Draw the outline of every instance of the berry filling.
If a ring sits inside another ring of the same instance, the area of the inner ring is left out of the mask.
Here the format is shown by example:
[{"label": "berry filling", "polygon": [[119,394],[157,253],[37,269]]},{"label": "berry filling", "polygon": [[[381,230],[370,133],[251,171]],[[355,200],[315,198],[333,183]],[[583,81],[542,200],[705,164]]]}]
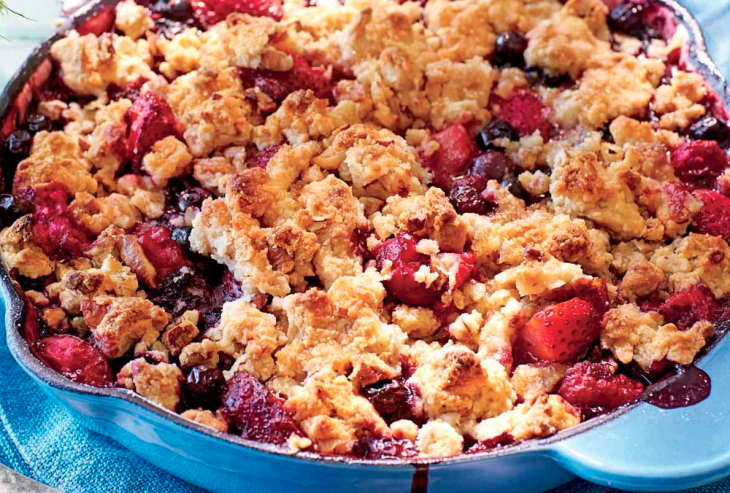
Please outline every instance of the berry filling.
[{"label": "berry filling", "polygon": [[620,374],[616,374],[617,366],[615,362],[605,361],[594,362],[584,361],[573,366],[567,370],[558,390],[558,394],[573,405],[592,415],[601,414],[615,409],[631,402],[640,397],[644,391],[644,385],[639,381]]},{"label": "berry filling", "polygon": [[324,74],[324,70],[318,67],[313,67],[304,59],[296,55],[292,55],[293,65],[290,70],[282,72],[267,70],[256,70],[245,68],[238,70],[244,87],[255,87],[279,104],[291,93],[298,90],[312,90],[317,98],[329,99],[333,98],[333,88],[329,80]]}]

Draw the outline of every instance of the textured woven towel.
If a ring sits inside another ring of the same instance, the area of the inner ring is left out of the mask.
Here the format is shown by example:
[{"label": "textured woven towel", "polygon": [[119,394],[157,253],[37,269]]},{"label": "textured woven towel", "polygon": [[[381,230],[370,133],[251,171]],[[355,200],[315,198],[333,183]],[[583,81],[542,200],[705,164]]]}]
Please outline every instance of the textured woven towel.
[{"label": "textured woven towel", "polygon": [[[169,493],[199,493],[203,491],[175,478],[140,459],[114,442],[85,430],[75,423],[70,414],[47,398],[13,361],[6,346],[4,336],[0,336],[0,422],[3,428],[0,434],[0,462],[34,479],[69,493],[157,493],[161,491]],[[726,74],[730,74],[730,45],[724,32],[724,23],[730,21],[730,0],[685,0],[685,4],[693,11],[703,25],[713,57]],[[3,62],[0,66],[0,87],[14,70],[14,64],[19,64],[35,42],[18,40],[11,45],[0,44]],[[558,493],[605,493],[616,490],[595,486],[579,479],[553,492]],[[42,12],[51,0],[9,0],[7,4],[25,13]],[[0,20],[0,34],[27,33],[28,24],[7,18]],[[707,487],[689,490],[698,493],[719,493],[730,492],[730,479]],[[0,321],[5,317],[0,306]]]}]

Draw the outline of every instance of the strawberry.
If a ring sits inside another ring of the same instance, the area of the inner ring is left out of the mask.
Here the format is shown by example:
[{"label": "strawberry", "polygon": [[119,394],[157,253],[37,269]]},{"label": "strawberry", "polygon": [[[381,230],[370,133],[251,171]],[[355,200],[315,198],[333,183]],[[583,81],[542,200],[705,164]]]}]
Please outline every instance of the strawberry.
[{"label": "strawberry", "polygon": [[694,192],[695,197],[703,202],[703,206],[694,219],[695,230],[699,233],[723,237],[726,241],[730,241],[730,199],[719,193],[711,190],[701,189]]},{"label": "strawberry", "polygon": [[38,355],[46,365],[71,380],[93,386],[100,387],[111,387],[113,380],[112,372],[107,360],[99,350],[84,340],[72,335],[54,335],[38,341],[36,348]]},{"label": "strawberry", "polygon": [[279,445],[284,445],[292,434],[302,435],[300,429],[289,414],[284,408],[284,402],[272,393],[252,375],[244,371],[239,371],[228,381],[226,389],[222,397],[222,405],[220,412],[231,428],[239,432],[243,438]]},{"label": "strawberry", "polygon": [[428,287],[424,284],[415,280],[415,274],[421,266],[430,264],[429,256],[416,252],[416,239],[408,233],[401,233],[395,238],[381,242],[374,250],[377,268],[382,269],[386,260],[392,261],[391,270],[392,274],[390,279],[384,282],[387,292],[402,302],[410,305],[421,306],[433,305],[440,297],[440,290],[432,286]]},{"label": "strawberry", "polygon": [[68,210],[69,194],[64,186],[58,183],[53,183],[24,193],[33,197],[33,209],[32,220],[34,241],[50,258],[59,259],[69,256],[74,257],[79,256],[91,243],[91,235],[84,227],[77,223],[75,219]]},{"label": "strawberry", "polygon": [[195,0],[193,3],[193,14],[198,23],[204,28],[207,29],[220,22],[225,20],[229,14],[236,13],[242,13],[257,17],[267,16],[279,21],[283,16],[282,0]]},{"label": "strawberry", "polygon": [[299,56],[292,55],[294,63],[290,70],[282,72],[267,70],[256,70],[245,68],[238,70],[244,87],[256,87],[279,104],[291,93],[298,90],[311,89],[318,98],[332,99],[333,88],[329,80],[324,74],[324,70],[318,67],[312,67],[306,60]]},{"label": "strawberry", "polygon": [[689,184],[705,187],[713,187],[717,177],[729,166],[727,155],[716,141],[700,140],[685,142],[671,152],[671,163],[677,177],[682,181]]},{"label": "strawberry", "polygon": [[714,322],[718,320],[720,313],[720,307],[713,294],[707,286],[699,284],[678,292],[669,297],[659,311],[662,315],[667,323],[673,323],[681,329],[690,329],[695,322],[704,320]]},{"label": "strawberry", "polygon": [[442,131],[433,135],[433,139],[439,144],[439,148],[427,158],[426,165],[433,171],[435,184],[446,189],[450,189],[453,178],[465,174],[474,158],[478,155],[479,151],[474,140],[469,134],[464,124],[455,124]]},{"label": "strawberry", "polygon": [[161,281],[173,273],[184,267],[191,267],[192,263],[188,260],[179,244],[172,239],[170,230],[163,226],[143,225],[135,230],[134,235],[142,248],[145,255],[155,268],[157,272],[157,280]]},{"label": "strawberry", "polygon": [[558,394],[571,404],[584,410],[592,410],[593,415],[602,413],[596,412],[597,408],[604,412],[612,410],[629,403],[642,395],[645,386],[639,381],[626,376],[615,374],[618,366],[615,362],[603,360],[598,362],[585,361],[577,364],[568,369],[558,390]]},{"label": "strawberry", "polygon": [[554,305],[538,313],[531,318],[522,330],[519,343],[523,350],[540,360],[567,363],[571,362],[581,355],[598,336],[600,332],[600,318],[596,310],[590,302],[578,298],[573,299]]},{"label": "strawberry", "polygon": [[522,136],[532,135],[538,129],[545,140],[547,139],[550,128],[550,124],[548,118],[549,111],[544,105],[538,95],[526,89],[520,89],[515,91],[512,97],[508,101],[497,96],[492,97],[491,108],[493,112],[497,117],[510,123],[517,131]]},{"label": "strawberry", "polygon": [[175,117],[171,108],[163,97],[151,92],[144,92],[137,98],[125,116],[129,129],[127,140],[127,149],[132,163],[133,169],[138,170],[141,160],[155,142],[171,135],[177,135]]}]

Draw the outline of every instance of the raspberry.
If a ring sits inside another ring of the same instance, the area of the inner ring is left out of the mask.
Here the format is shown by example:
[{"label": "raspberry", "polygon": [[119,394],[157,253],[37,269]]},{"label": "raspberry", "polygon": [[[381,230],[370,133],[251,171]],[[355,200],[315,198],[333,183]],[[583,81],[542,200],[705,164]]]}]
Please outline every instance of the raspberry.
[{"label": "raspberry", "polygon": [[494,96],[492,102],[492,110],[500,119],[505,120],[509,123],[516,129],[520,136],[532,135],[535,131],[539,130],[545,140],[547,139],[550,128],[550,124],[548,120],[548,110],[543,104],[540,98],[534,93],[528,90],[521,89],[514,92],[514,95],[508,101],[497,96]]},{"label": "raspberry", "polygon": [[244,87],[256,87],[278,103],[282,101],[291,93],[298,90],[311,89],[318,98],[327,99],[332,99],[333,88],[329,80],[325,77],[323,69],[311,66],[304,58],[292,54],[294,64],[289,71],[282,72],[267,70],[256,70],[245,68],[238,70]]},{"label": "raspberry", "polygon": [[717,178],[729,165],[727,155],[716,141],[699,141],[688,141],[673,150],[671,154],[671,163],[677,177],[682,181],[689,184],[705,188],[712,188]]},{"label": "raspberry", "polygon": [[227,388],[222,398],[222,407],[220,411],[230,426],[239,432],[243,438],[279,445],[284,445],[292,434],[302,434],[297,425],[284,408],[283,401],[273,394],[253,376],[243,371],[239,371],[228,381]]},{"label": "raspberry", "polygon": [[197,0],[193,2],[193,13],[196,19],[201,26],[207,29],[224,20],[232,13],[244,13],[255,17],[268,16],[280,21],[283,16],[282,0]]},{"label": "raspberry", "polygon": [[127,147],[134,171],[138,169],[143,157],[153,145],[156,142],[168,136],[177,134],[175,117],[171,108],[163,97],[151,92],[145,92],[138,97],[128,111],[125,117],[129,128],[129,133],[127,139]]},{"label": "raspberry", "polygon": [[377,268],[382,270],[386,260],[390,260],[392,264],[392,277],[384,283],[388,293],[406,304],[418,306],[427,306],[436,302],[440,297],[440,291],[433,286],[428,287],[424,284],[415,281],[415,274],[422,265],[430,264],[430,259],[426,255],[416,252],[416,239],[406,233],[401,233],[395,238],[380,243],[374,250]]},{"label": "raspberry", "polygon": [[84,340],[72,335],[54,335],[38,341],[36,348],[40,358],[51,368],[71,380],[97,387],[109,387],[113,385],[113,377],[111,369],[104,355],[96,348]]},{"label": "raspberry", "polygon": [[696,322],[704,320],[714,322],[718,320],[720,313],[720,307],[710,289],[704,285],[696,285],[676,293],[669,297],[660,309],[660,311],[666,322],[675,324],[681,329],[689,329]]},{"label": "raspberry", "polygon": [[91,243],[91,235],[80,225],[76,221],[68,210],[69,195],[64,185],[53,183],[27,192],[32,196],[33,210],[32,220],[34,240],[49,257],[56,259],[79,256]]},{"label": "raspberry", "polygon": [[697,232],[703,234],[707,234],[721,237],[730,242],[730,199],[719,193],[711,190],[702,189],[694,192],[694,195],[703,202],[703,206],[698,214],[694,217],[694,225]]},{"label": "raspberry", "polygon": [[170,230],[164,226],[142,225],[135,230],[134,234],[148,259],[156,269],[158,281],[162,281],[174,272],[178,271],[183,267],[192,267],[192,263],[186,258],[181,247],[172,237]]},{"label": "raspberry", "polygon": [[612,410],[629,403],[640,397],[644,390],[644,385],[639,381],[623,375],[615,375],[617,364],[611,361],[593,362],[585,361],[577,364],[568,369],[558,391],[559,395],[573,405],[583,409],[600,408],[607,410]]}]

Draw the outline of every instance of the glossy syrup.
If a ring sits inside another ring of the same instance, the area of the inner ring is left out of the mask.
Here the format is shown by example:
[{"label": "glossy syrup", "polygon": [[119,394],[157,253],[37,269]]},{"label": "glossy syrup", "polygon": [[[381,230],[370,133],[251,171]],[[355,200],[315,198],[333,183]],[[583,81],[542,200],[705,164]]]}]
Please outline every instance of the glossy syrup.
[{"label": "glossy syrup", "polygon": [[429,464],[414,464],[415,470],[412,479],[410,493],[427,493],[428,487],[428,476]]},{"label": "glossy syrup", "polygon": [[660,408],[669,409],[692,406],[704,400],[710,395],[711,389],[711,383],[709,375],[702,370],[694,366],[687,367],[679,367],[671,383],[658,389],[650,391],[645,398],[645,401]]}]

